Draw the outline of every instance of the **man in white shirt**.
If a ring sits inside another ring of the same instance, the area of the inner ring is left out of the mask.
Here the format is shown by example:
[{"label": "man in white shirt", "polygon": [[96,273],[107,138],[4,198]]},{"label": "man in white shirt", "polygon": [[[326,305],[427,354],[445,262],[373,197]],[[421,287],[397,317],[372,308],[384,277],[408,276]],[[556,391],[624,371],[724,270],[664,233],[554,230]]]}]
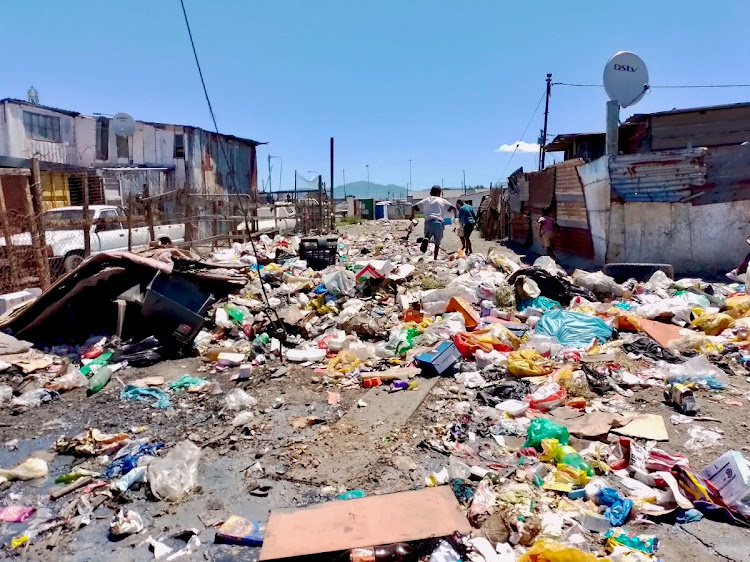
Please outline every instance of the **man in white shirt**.
[{"label": "man in white shirt", "polygon": [[456,209],[451,203],[441,197],[441,190],[440,186],[434,185],[431,189],[430,196],[422,200],[413,206],[412,211],[412,219],[416,211],[421,211],[424,215],[425,224],[424,227],[424,237],[420,246],[422,252],[425,252],[431,238],[435,244],[434,257],[437,261],[440,245],[443,237],[444,227],[444,220],[447,214],[452,211],[455,215]]}]

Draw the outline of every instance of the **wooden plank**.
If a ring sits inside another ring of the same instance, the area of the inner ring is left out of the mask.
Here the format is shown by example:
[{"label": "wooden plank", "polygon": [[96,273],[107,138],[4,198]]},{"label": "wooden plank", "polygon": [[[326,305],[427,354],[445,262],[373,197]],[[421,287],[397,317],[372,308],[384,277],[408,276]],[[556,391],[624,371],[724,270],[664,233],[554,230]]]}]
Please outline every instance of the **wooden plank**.
[{"label": "wooden plank", "polygon": [[417,540],[432,537],[448,536],[455,532],[468,533],[471,528],[465,515],[461,511],[450,486],[437,487],[344,501],[334,501],[299,509],[293,508],[273,510],[270,515],[259,560],[275,560],[297,556],[343,551],[352,548],[365,547]]},{"label": "wooden plank", "polygon": [[31,170],[27,168],[0,168],[0,176],[5,175],[12,175],[31,176]]}]

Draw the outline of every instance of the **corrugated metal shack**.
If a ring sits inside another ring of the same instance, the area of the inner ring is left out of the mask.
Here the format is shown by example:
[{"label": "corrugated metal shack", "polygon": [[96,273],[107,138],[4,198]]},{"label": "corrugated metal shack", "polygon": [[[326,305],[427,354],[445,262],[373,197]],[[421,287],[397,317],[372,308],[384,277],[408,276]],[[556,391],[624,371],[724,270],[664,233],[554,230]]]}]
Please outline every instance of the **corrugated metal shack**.
[{"label": "corrugated metal shack", "polygon": [[[750,232],[750,104],[744,103],[672,111],[634,116],[621,126],[620,154],[602,157],[586,162],[569,158],[570,168],[562,168],[559,164],[542,172],[557,168],[555,193],[558,224],[576,226],[583,224],[580,207],[571,209],[570,203],[580,204],[581,198],[570,191],[568,183],[576,190],[580,184],[592,245],[592,267],[614,262],[655,262],[672,263],[678,272],[703,274],[726,271],[736,266],[748,250],[745,240]],[[546,147],[548,151],[558,150],[572,156],[577,152],[570,145],[573,140],[590,148],[602,139],[598,133],[586,134],[586,144],[574,135],[561,135]],[[578,182],[560,179],[572,169],[577,170]],[[534,195],[534,181],[531,181],[531,199],[547,197],[543,194]]]},{"label": "corrugated metal shack", "polygon": [[525,173],[521,170],[516,171],[509,179],[511,218],[511,239],[517,243],[530,246],[533,251],[543,253],[543,244],[539,235],[538,222],[545,207],[551,207],[552,215],[559,227],[559,232],[556,244],[556,252],[571,257],[594,258],[593,244],[589,227],[583,188],[577,169],[584,162],[581,158],[556,164],[538,172]]}]

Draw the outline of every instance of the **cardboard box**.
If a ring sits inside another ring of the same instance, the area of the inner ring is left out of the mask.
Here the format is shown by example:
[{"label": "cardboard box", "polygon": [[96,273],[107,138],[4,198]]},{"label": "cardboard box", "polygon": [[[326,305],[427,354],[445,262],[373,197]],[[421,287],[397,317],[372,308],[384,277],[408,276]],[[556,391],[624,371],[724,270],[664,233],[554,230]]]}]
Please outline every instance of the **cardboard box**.
[{"label": "cardboard box", "polygon": [[750,467],[746,459],[737,451],[728,451],[702,470],[699,474],[716,487],[720,492],[722,499],[729,504],[750,504]]},{"label": "cardboard box", "polygon": [[451,375],[455,370],[455,364],[461,356],[457,348],[453,342],[442,342],[437,347],[435,352],[429,353],[421,353],[415,357],[416,362],[422,369],[423,374],[427,376],[432,376]]}]

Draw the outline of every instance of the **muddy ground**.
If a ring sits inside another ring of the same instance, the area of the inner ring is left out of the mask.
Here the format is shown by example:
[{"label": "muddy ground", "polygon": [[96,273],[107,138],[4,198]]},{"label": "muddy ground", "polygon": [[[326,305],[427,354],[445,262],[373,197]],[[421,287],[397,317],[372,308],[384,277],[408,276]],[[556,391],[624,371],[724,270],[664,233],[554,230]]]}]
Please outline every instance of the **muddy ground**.
[{"label": "muddy ground", "polygon": [[[95,511],[92,521],[51,551],[39,545],[13,551],[0,550],[0,559],[147,561],[154,557],[143,541],[149,534],[176,549],[186,546],[184,540],[170,537],[189,528],[197,528],[202,547],[182,560],[257,560],[259,548],[213,544],[216,523],[233,514],[264,521],[272,509],[326,501],[347,490],[361,489],[370,494],[400,491],[423,486],[425,476],[447,464],[447,457],[419,443],[443,435],[446,424],[456,418],[455,404],[473,397],[451,379],[420,379],[420,390],[390,394],[381,389],[328,386],[311,368],[291,366],[286,374],[272,379],[278,364],[256,372],[251,380],[239,384],[260,401],[250,426],[228,433],[234,413],[224,411],[223,396],[237,384],[228,380],[235,369],[215,374],[201,372],[205,365],[199,357],[165,362],[143,369],[125,369],[117,374],[123,383],[148,375],[161,375],[169,382],[185,374],[204,376],[218,382],[224,394],[180,394],[173,399],[175,409],[163,411],[142,403],[120,401],[121,382],[115,380],[100,393],[88,398],[82,390],[62,394],[59,401],[16,415],[7,410],[0,412],[0,466],[9,467],[33,454],[49,460],[50,474],[44,481],[16,482],[0,492],[3,505],[10,500],[56,511],[68,498],[52,501],[45,498],[56,477],[67,472],[81,460],[49,452],[54,440],[61,435],[72,436],[91,426],[105,432],[126,432],[155,441],[175,442],[187,438],[204,447],[199,467],[199,488],[177,505],[152,500],[143,485],[137,485],[123,497],[105,503]],[[704,414],[721,422],[692,422],[725,431],[724,439],[713,447],[691,452],[684,449],[688,425],[672,426],[668,418],[675,411],[663,402],[659,388],[639,389],[629,401],[637,411],[663,415],[671,441],[660,445],[665,451],[689,455],[693,467],[701,468],[720,453],[733,448],[748,453],[747,407],[750,385],[743,377],[732,377],[730,390],[698,396]],[[750,541],[746,529],[705,520],[687,525],[649,524],[630,526],[632,530],[658,535],[662,541],[659,554],[666,560],[715,562],[723,560],[750,561]],[[116,542],[108,537],[109,522],[120,504],[140,512],[146,525],[145,531]],[[406,225],[403,221],[384,226],[380,223],[347,228],[351,235],[381,236],[387,227],[395,233]],[[0,544],[22,533],[26,524],[1,524]],[[295,431],[290,420],[311,415],[321,419],[321,423]],[[457,249],[459,240],[448,230],[444,246],[450,251]],[[484,252],[497,244],[475,238],[475,251]],[[328,405],[328,391],[341,393],[339,405]],[[266,497],[256,495],[259,487],[270,486]],[[725,399],[740,401],[742,406],[726,404]],[[362,399],[368,406],[357,406]]]}]

